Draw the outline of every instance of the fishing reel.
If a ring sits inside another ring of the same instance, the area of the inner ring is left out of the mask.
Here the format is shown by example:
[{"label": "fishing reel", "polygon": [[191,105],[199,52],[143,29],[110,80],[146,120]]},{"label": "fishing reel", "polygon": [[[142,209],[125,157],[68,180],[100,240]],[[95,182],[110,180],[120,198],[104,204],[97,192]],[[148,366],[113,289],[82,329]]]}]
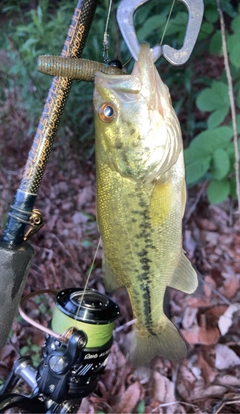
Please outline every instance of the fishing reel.
[{"label": "fishing reel", "polygon": [[[32,413],[67,413],[76,412],[80,405],[82,398],[93,392],[97,385],[99,374],[104,370],[113,340],[112,333],[116,319],[120,313],[119,307],[108,297],[92,289],[83,290],[75,288],[58,291],[56,298],[56,304],[50,324],[50,328],[42,328],[46,333],[45,341],[42,350],[42,359],[37,369],[33,365],[30,357],[22,357],[16,361],[1,391],[0,400],[0,413],[12,407],[17,407]],[[21,378],[31,389],[32,394],[29,396],[12,393],[13,389]],[[26,316],[22,308],[24,301],[37,294],[30,294],[23,299],[20,308],[20,313],[26,320],[31,321]],[[50,292],[46,290],[37,293]],[[33,326],[38,326],[33,320]]]}]

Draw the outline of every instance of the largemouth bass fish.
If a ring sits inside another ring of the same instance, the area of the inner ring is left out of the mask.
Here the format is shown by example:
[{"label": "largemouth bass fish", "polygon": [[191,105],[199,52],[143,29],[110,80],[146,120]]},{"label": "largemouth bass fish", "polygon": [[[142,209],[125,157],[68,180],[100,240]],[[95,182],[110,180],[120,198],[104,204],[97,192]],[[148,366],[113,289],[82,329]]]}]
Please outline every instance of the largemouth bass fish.
[{"label": "largemouth bass fish", "polygon": [[170,359],[179,359],[185,357],[187,352],[186,344],[176,328],[163,312],[164,295],[167,286],[189,293],[194,292],[197,286],[197,275],[182,249],[182,222],[186,201],[186,190],[182,140],[179,122],[172,106],[168,88],[162,81],[155,67],[150,47],[145,44],[141,46],[138,62],[136,62],[131,75],[109,76],[98,72],[95,77],[94,105],[95,119],[96,150],[97,204],[97,217],[99,229],[103,244],[104,257],[103,262],[106,290],[112,291],[119,287],[125,287],[129,295],[136,323],[136,336],[130,356],[135,364],[145,363],[156,355],[160,355]]}]

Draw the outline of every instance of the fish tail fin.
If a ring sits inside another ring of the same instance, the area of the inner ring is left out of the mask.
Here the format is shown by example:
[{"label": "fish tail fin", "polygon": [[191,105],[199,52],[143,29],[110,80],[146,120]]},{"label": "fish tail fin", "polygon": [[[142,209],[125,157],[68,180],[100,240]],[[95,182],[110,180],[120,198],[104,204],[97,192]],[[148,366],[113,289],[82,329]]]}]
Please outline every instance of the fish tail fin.
[{"label": "fish tail fin", "polygon": [[187,344],[183,338],[180,333],[171,321],[163,314],[161,321],[161,326],[157,329],[148,329],[145,327],[140,329],[136,329],[136,333],[132,348],[130,352],[130,361],[136,366],[142,365],[149,361],[157,355],[162,356],[170,360],[177,360],[182,359],[186,357],[188,349]]}]

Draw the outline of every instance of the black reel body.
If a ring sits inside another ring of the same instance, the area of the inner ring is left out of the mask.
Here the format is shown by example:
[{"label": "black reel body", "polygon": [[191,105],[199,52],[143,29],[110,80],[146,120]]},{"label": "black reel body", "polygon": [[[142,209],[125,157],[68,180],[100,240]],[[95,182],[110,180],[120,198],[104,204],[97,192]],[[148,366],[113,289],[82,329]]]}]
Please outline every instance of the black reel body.
[{"label": "black reel body", "polygon": [[[99,374],[104,370],[113,340],[112,333],[116,319],[120,313],[119,307],[111,299],[95,290],[88,289],[84,291],[81,289],[74,288],[62,290],[56,294],[56,305],[51,322],[51,329],[58,334],[62,335],[62,340],[47,333],[42,351],[43,358],[37,369],[33,367],[31,359],[24,357],[15,362],[12,370],[1,391],[0,402],[0,412],[4,412],[8,407],[19,406],[29,409],[29,400],[32,399],[32,408],[36,406],[38,411],[30,411],[51,413],[56,412],[67,413],[81,404],[82,398],[93,392],[96,387]],[[20,396],[16,399],[16,394],[9,394],[20,378],[26,382],[32,389],[31,397]]]},{"label": "black reel body", "polygon": [[[62,334],[70,328],[75,327],[77,333],[73,333],[66,345],[48,334],[43,349],[43,356],[44,360],[40,368],[40,380],[38,381],[40,390],[46,392],[51,387],[49,375],[43,375],[46,361],[52,373],[52,377],[58,380],[60,376],[68,378],[67,395],[63,395],[61,385],[60,389],[61,397],[54,387],[53,393],[48,393],[54,401],[63,401],[66,397],[75,398],[78,396],[84,397],[93,391],[96,387],[98,376],[105,367],[107,358],[111,348],[112,342],[112,332],[114,323],[120,312],[118,307],[112,300],[105,296],[94,290],[82,290],[71,288],[58,292],[56,306],[51,323],[51,328],[57,333]],[[77,339],[73,340],[73,336],[79,336]],[[53,399],[53,394],[57,395]],[[71,367],[70,371],[67,366]]]}]

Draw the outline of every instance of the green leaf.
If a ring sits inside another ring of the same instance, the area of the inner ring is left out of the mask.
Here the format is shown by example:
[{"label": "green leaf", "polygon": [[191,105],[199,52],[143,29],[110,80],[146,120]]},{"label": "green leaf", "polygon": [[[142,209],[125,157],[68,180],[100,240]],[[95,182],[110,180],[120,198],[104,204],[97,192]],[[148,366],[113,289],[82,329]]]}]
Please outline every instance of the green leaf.
[{"label": "green leaf", "polygon": [[138,414],[144,414],[145,410],[145,404],[143,400],[141,401],[140,401],[137,407],[137,409],[136,409]]},{"label": "green leaf", "polygon": [[240,109],[240,88],[237,94],[237,104]]},{"label": "green leaf", "polygon": [[207,22],[203,22],[201,26],[201,29],[199,35],[199,39],[202,39],[209,38],[209,35],[213,32],[214,28],[213,24]]},{"label": "green leaf", "polygon": [[240,33],[238,34],[234,33],[233,35],[228,36],[227,41],[227,48],[229,52],[229,56],[230,60],[234,67],[238,69],[240,66],[240,55],[239,57],[240,50],[240,46],[239,41]]},{"label": "green leaf", "polygon": [[219,104],[219,98],[217,94],[213,92],[214,91],[210,88],[207,88],[200,92],[197,98],[196,103],[197,107],[202,111],[211,111],[217,108]]},{"label": "green leaf", "polygon": [[30,52],[31,50],[31,46],[36,44],[37,43],[37,39],[31,38],[29,38],[29,39],[25,41],[23,45],[22,45],[20,49],[22,51],[20,52],[26,51]]},{"label": "green leaf", "polygon": [[232,21],[231,25],[231,29],[239,36],[240,36],[240,15],[239,15],[235,17]]},{"label": "green leaf", "polygon": [[229,16],[234,17],[235,17],[235,16],[237,12],[237,8],[233,6],[230,2],[231,1],[224,1],[223,0],[222,5],[223,12],[227,13]]},{"label": "green leaf", "polygon": [[37,16],[40,23],[42,23],[42,19],[43,15],[41,7],[38,5],[37,10]]},{"label": "green leaf", "polygon": [[230,163],[228,153],[224,150],[220,148],[218,148],[214,153],[213,155],[211,172],[215,180],[221,180],[225,177],[226,177],[229,172],[230,167]]},{"label": "green leaf", "polygon": [[203,111],[210,111],[222,108],[229,107],[230,105],[228,92],[228,88],[227,84],[224,83],[219,81],[213,81],[211,87],[212,88],[207,88],[200,92],[196,101],[196,103],[199,109]]},{"label": "green leaf", "polygon": [[81,242],[82,247],[87,248],[91,247],[92,245],[93,247],[93,242],[90,240],[86,239]]},{"label": "green leaf", "polygon": [[209,129],[213,129],[221,124],[225,118],[229,111],[229,109],[227,106],[219,109],[218,109],[211,114],[208,118],[207,123]]},{"label": "green leaf", "polygon": [[196,156],[200,157],[208,155],[213,154],[215,150],[219,148],[223,148],[227,147],[232,137],[232,128],[228,126],[222,126],[212,130],[208,130],[204,131],[196,136],[192,141],[189,148],[196,150]]},{"label": "green leaf", "polygon": [[208,7],[205,12],[205,16],[208,21],[208,22],[213,23],[215,23],[218,19],[219,17],[218,12],[216,7]]},{"label": "green leaf", "polygon": [[[230,163],[230,168],[233,172],[235,169],[235,164],[236,160],[235,151],[235,147],[234,142],[230,142],[227,148],[227,152],[229,157]],[[240,153],[240,137],[238,140],[238,150]]]},{"label": "green leaf", "polygon": [[207,188],[207,193],[208,199],[211,204],[218,204],[226,200],[230,192],[230,185],[229,181],[227,179],[219,181],[215,180],[212,180],[209,184]]},{"label": "green leaf", "polygon": [[236,184],[236,179],[235,177],[231,179],[230,184],[230,194],[235,201],[237,199]]},{"label": "green leaf", "polygon": [[238,114],[236,118],[237,124],[237,132],[240,133],[240,114]]},{"label": "green leaf", "polygon": [[205,175],[208,170],[210,166],[210,162],[211,158],[210,156],[201,158],[197,157],[194,157],[194,153],[191,154],[191,150],[190,148],[185,150],[185,155],[186,177],[186,181],[188,185],[196,183],[199,180]]},{"label": "green leaf", "polygon": [[20,352],[21,356],[23,356],[27,354],[28,352],[29,354],[29,346],[27,345],[22,347]]},{"label": "green leaf", "polygon": [[171,35],[176,34],[180,32],[180,33],[184,34],[187,21],[187,14],[184,12],[179,12],[176,16],[175,18],[171,19],[171,25],[170,23],[167,29],[166,34],[167,35]]},{"label": "green leaf", "polygon": [[229,54],[229,57],[232,64],[238,69],[240,68],[240,45],[239,40],[232,49]]},{"label": "green leaf", "polygon": [[209,46],[209,50],[211,54],[215,54],[223,52],[222,51],[222,40],[221,31],[219,30],[214,33],[214,34],[211,38]]},{"label": "green leaf", "polygon": [[153,15],[145,21],[145,22],[142,26],[138,31],[138,38],[145,40],[147,36],[152,33],[153,30],[158,29],[163,25],[165,20],[164,16]]},{"label": "green leaf", "polygon": [[35,344],[34,343],[31,347],[31,351],[34,352],[40,352],[40,346],[39,346]]}]

